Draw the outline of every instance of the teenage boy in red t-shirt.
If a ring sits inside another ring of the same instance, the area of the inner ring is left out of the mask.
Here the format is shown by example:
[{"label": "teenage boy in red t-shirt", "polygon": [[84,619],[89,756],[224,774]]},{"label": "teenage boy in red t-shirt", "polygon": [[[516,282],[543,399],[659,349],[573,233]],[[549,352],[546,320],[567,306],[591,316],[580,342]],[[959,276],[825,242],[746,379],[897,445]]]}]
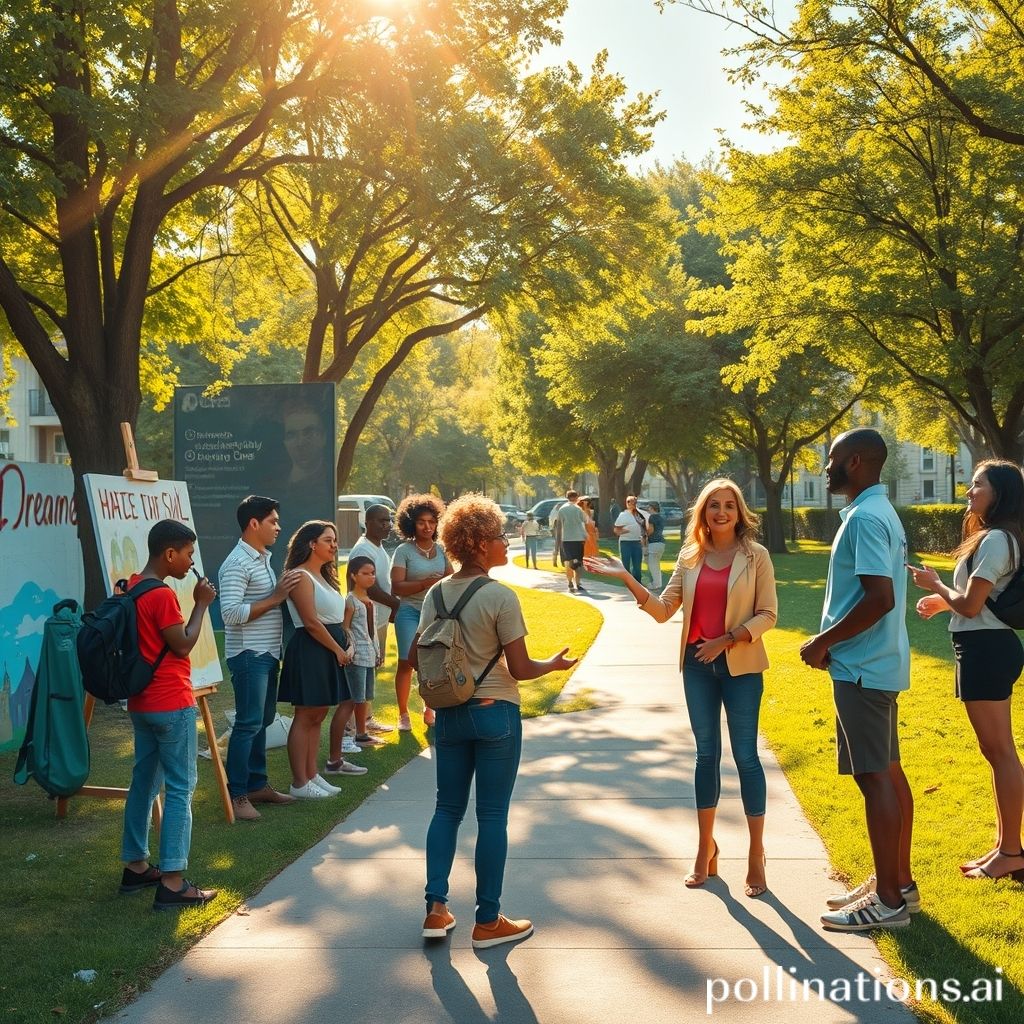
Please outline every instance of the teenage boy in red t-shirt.
[{"label": "teenage boy in red t-shirt", "polygon": [[[122,859],[125,863],[120,891],[128,894],[155,885],[154,909],[159,911],[204,905],[217,895],[217,890],[203,890],[184,878],[190,846],[192,822],[191,800],[197,779],[197,708],[192,689],[189,653],[198,640],[204,614],[217,594],[206,577],[199,579],[193,591],[194,608],[186,624],[174,590],[164,585],[147,592],[136,601],[139,647],[142,658],[154,664],[166,646],[166,652],[146,689],[127,702],[134,733],[135,761],[125,808]],[[142,572],[129,579],[129,588],[144,580],[184,579],[192,568],[196,534],[177,520],[163,520],[154,525],[148,536],[149,560]],[[152,805],[163,783],[165,791],[164,813],[160,832],[160,868],[150,865],[148,842]]]}]

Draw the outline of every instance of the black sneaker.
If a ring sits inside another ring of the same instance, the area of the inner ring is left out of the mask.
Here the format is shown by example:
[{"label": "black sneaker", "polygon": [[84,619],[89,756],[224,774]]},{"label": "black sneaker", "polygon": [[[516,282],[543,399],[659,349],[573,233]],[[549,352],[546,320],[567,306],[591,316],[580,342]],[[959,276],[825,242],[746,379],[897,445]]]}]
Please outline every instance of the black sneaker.
[{"label": "black sneaker", "polygon": [[124,868],[120,885],[118,891],[123,894],[131,894],[139,892],[146,888],[158,885],[162,876],[158,866],[150,865],[144,872],[136,872],[126,867]]},{"label": "black sneaker", "polygon": [[154,911],[168,911],[203,906],[218,895],[218,890],[202,890],[188,880],[184,878],[182,888],[176,892],[161,884],[156,889],[153,905]]}]

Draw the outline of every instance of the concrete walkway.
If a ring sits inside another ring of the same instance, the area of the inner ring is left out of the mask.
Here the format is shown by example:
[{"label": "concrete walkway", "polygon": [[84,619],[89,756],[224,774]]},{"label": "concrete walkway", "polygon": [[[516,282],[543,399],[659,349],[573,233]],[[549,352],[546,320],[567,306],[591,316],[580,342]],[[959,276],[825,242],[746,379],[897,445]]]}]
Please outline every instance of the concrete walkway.
[{"label": "concrete walkway", "polygon": [[[651,1024],[671,1024],[707,1016],[709,996],[731,997],[712,1006],[714,1019],[733,1022],[911,1022],[910,1012],[886,998],[872,999],[875,977],[887,977],[874,944],[865,936],[824,933],[817,924],[825,896],[836,889],[822,844],[806,820],[772,754],[762,750],[768,779],[767,837],[769,894],[755,901],[744,897],[746,828],[730,753],[726,749],[717,837],[722,851],[718,877],[692,892],[681,884],[697,842],[692,779],[694,754],[677,667],[679,621],[660,626],[641,613],[623,590],[595,585],[586,596],[606,617],[602,632],[567,687],[566,696],[587,688],[599,709],[526,721],[523,761],[513,801],[503,911],[533,919],[536,934],[521,944],[479,951],[471,948],[474,823],[470,808],[452,878],[452,908],[460,923],[447,941],[425,943],[419,936],[423,910],[423,844],[435,794],[430,750],[396,774],[331,834],[268,884],[248,905],[248,915],[228,918],[115,1019],[132,1023],[269,1021],[279,1024],[486,1022],[509,1024],[620,1024],[640,1017]],[[854,997],[844,1003],[804,998],[803,979],[821,979],[828,994],[837,979],[847,979]],[[518,584],[565,590],[552,575],[509,567],[499,575]],[[858,972],[864,973],[865,1000],[856,1000]]]}]

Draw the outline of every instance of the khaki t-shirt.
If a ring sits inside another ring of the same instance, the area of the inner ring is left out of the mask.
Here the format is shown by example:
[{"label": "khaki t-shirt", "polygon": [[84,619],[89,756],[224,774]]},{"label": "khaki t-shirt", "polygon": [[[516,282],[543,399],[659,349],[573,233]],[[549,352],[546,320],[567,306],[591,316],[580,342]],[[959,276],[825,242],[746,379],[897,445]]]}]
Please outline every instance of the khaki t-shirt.
[{"label": "khaki t-shirt", "polygon": [[[460,614],[459,620],[472,672],[478,678],[501,647],[528,634],[518,598],[510,588],[494,580],[477,591]],[[474,696],[508,701],[518,706],[521,702],[517,682],[510,674],[503,653],[486,677],[478,683]],[[425,593],[418,630],[421,634],[436,617],[433,590],[440,585],[444,606],[451,611],[471,582],[478,577],[462,579],[446,579],[435,584]]]}]

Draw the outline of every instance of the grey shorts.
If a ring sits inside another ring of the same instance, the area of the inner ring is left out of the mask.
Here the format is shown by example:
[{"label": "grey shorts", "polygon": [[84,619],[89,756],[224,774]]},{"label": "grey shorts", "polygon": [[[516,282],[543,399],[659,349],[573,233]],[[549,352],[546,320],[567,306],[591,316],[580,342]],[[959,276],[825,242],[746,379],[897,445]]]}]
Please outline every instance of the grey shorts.
[{"label": "grey shorts", "polygon": [[838,770],[840,775],[852,775],[887,772],[891,763],[899,760],[897,692],[865,688],[860,684],[842,680],[833,680],[833,690],[836,712]]}]

